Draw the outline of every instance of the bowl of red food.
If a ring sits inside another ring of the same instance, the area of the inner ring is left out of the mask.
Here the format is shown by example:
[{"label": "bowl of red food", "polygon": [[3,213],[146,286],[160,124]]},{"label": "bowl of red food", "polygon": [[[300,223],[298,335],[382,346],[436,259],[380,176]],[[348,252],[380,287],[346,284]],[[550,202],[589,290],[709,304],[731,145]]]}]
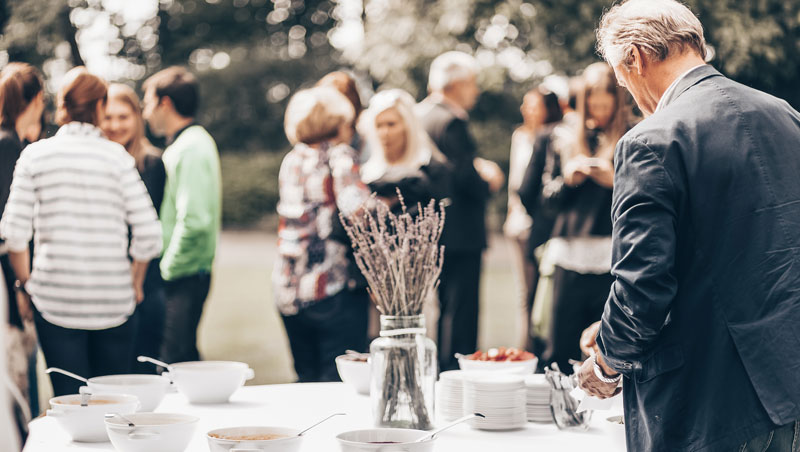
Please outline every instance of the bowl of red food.
[{"label": "bowl of red food", "polygon": [[513,347],[499,347],[497,348],[491,348],[484,352],[479,350],[472,354],[468,355],[457,355],[461,370],[468,371],[503,371],[521,374],[530,374],[535,372],[538,363],[538,359],[533,353]]}]

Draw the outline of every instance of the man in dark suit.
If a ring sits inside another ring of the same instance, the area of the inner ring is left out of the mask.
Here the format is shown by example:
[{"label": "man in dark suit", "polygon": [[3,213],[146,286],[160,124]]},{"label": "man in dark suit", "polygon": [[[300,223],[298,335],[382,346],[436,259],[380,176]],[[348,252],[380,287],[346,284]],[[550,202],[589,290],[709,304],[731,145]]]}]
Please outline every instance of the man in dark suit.
[{"label": "man in dark suit", "polygon": [[491,193],[498,191],[504,183],[504,177],[498,166],[492,162],[478,158],[475,143],[468,130],[468,111],[474,106],[479,93],[476,81],[477,65],[472,57],[462,52],[447,52],[436,58],[431,65],[429,80],[430,96],[420,104],[418,114],[432,140],[452,165],[452,185],[450,189],[450,205],[446,209],[446,220],[441,242],[446,248],[439,289],[440,313],[438,332],[439,370],[450,370],[458,367],[454,353],[470,354],[477,349],[479,292],[482,253],[487,245],[485,218],[486,205]]},{"label": "man in dark suit", "polygon": [[630,0],[612,8],[601,21],[597,47],[648,117],[625,135],[617,145],[613,208],[613,283],[596,339],[596,354],[584,363],[578,376],[587,393],[604,398],[618,391],[616,381],[622,374],[628,451],[708,451],[741,450],[797,451],[800,443],[800,226],[800,114],[782,100],[731,81],[704,63],[705,49],[702,26],[688,8],[673,0]]}]

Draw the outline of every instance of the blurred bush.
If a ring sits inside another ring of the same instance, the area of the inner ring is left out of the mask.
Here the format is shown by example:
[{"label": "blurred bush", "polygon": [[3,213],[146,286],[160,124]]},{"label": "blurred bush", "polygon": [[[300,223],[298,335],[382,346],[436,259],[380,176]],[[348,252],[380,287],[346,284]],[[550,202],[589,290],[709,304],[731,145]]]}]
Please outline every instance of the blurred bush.
[{"label": "blurred bush", "polygon": [[226,227],[244,227],[256,225],[267,216],[275,213],[278,199],[278,176],[280,165],[285,153],[259,152],[230,152],[221,154],[222,177],[223,183],[223,222]]}]

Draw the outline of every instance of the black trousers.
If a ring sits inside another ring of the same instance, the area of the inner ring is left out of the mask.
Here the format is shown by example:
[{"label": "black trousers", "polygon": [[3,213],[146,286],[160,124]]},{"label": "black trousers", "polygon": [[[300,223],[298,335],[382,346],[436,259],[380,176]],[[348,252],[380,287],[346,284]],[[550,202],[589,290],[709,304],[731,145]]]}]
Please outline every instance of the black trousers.
[{"label": "black trousers", "polygon": [[800,420],[778,427],[766,434],[761,435],[746,442],[735,450],[738,452],[796,452],[800,451]]},{"label": "black trousers", "polygon": [[[101,330],[89,330],[64,328],[53,324],[44,319],[38,311],[34,309],[34,319],[40,344],[47,366],[60,368],[87,378],[98,376],[130,373],[134,359],[133,348],[138,317],[135,313],[123,324],[117,327]],[[77,394],[79,389],[84,383],[57,373],[51,373],[50,377],[55,396]]]},{"label": "black trousers", "polygon": [[294,367],[298,377],[298,382],[321,382],[340,381],[334,359],[349,349],[363,352],[367,352],[367,333],[369,297],[365,289],[344,290],[336,295],[320,301],[302,310],[295,315],[281,315],[286,330],[294,360]]},{"label": "black trousers", "polygon": [[477,351],[479,298],[482,252],[449,252],[445,251],[445,255],[438,292],[440,307],[440,315],[438,323],[438,343],[439,365],[440,371],[458,369],[458,363],[454,353],[469,354]]},{"label": "black trousers", "polygon": [[[163,282],[158,265],[160,260],[155,258],[149,265],[144,285],[144,300],[136,307],[139,318],[134,350],[135,356],[142,355],[157,358],[161,357],[161,349],[164,333],[166,296]],[[157,367],[149,363],[134,362],[132,370],[136,373],[147,374],[154,374],[158,371]]]},{"label": "black trousers", "polygon": [[585,328],[600,319],[606,302],[613,279],[610,273],[604,274],[582,274],[556,266],[553,275],[553,299],[550,343],[544,357],[548,363],[556,362],[561,371],[568,374],[572,374],[572,367],[569,363],[570,359],[581,360],[581,353],[579,343],[581,334]]},{"label": "black trousers", "polygon": [[211,275],[208,271],[178,278],[174,280],[164,282],[164,289],[166,297],[163,336],[163,341],[161,347],[160,359],[170,364],[180,362],[201,360],[197,346],[197,330],[205,302],[210,289]]}]

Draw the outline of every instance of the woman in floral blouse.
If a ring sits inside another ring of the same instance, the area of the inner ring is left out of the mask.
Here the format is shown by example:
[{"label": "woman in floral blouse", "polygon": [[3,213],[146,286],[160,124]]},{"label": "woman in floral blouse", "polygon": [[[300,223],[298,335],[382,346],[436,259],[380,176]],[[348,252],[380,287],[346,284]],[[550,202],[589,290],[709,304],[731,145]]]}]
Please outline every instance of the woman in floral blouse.
[{"label": "woman in floral blouse", "polygon": [[366,350],[368,296],[364,290],[354,290],[348,275],[347,246],[330,237],[340,212],[347,216],[361,209],[371,194],[360,180],[357,153],[343,141],[352,129],[354,109],[344,96],[331,87],[317,87],[298,92],[290,101],[285,114],[285,132],[294,147],[284,159],[280,171],[278,212],[280,219],[278,235],[278,256],[273,275],[275,298],[287,332],[299,382],[339,381],[334,358],[349,349]]}]

